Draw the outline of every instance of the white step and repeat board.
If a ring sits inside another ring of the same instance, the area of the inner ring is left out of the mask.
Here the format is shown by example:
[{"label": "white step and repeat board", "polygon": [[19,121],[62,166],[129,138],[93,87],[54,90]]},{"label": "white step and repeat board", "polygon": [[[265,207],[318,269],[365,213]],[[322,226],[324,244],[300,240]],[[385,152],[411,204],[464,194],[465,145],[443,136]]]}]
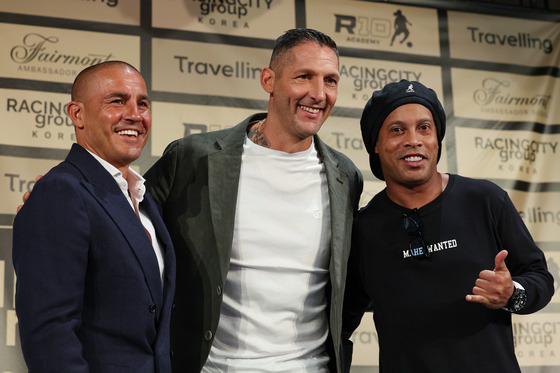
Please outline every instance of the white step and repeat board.
[{"label": "white step and repeat board", "polygon": [[[343,0],[20,0],[0,2],[0,217],[0,372],[26,372],[21,354],[14,305],[14,273],[11,261],[11,223],[23,193],[33,187],[35,178],[63,160],[75,138],[72,124],[65,112],[72,80],[80,70],[95,63],[113,59],[125,60],[139,68],[146,79],[153,102],[153,125],[151,141],[134,167],[144,173],[161,154],[167,143],[177,138],[233,126],[252,113],[266,110],[267,96],[258,83],[261,69],[267,65],[274,39],[292,27],[313,27],[333,37],[340,47],[340,82],[337,106],[319,134],[330,145],[351,157],[366,177],[362,205],[385,185],[372,176],[359,129],[360,112],[371,93],[389,82],[405,79],[421,81],[439,94],[448,115],[448,129],[439,170],[492,180],[507,190],[536,241],[545,252],[558,289],[560,282],[560,120],[560,16],[509,11],[472,6],[467,10],[447,9],[444,1],[426,6]],[[549,306],[534,315],[514,317],[516,353],[524,372],[560,372],[560,295],[556,294]],[[377,372],[377,335],[369,313],[353,336],[355,347],[353,372]]]}]

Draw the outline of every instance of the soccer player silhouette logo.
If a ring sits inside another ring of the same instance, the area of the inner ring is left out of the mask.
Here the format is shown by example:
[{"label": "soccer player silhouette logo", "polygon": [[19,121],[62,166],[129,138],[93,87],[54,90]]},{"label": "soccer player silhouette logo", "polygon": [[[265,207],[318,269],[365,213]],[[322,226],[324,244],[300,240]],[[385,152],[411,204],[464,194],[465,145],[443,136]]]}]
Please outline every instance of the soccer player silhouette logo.
[{"label": "soccer player silhouette logo", "polygon": [[[390,43],[391,47],[397,36],[404,33],[404,36],[400,42],[402,44],[409,36],[410,32],[408,29],[407,25],[412,25],[406,18],[402,13],[401,10],[397,10],[394,14],[395,18],[394,24],[395,32]],[[406,46],[410,47],[412,46],[412,42],[408,42]]]}]

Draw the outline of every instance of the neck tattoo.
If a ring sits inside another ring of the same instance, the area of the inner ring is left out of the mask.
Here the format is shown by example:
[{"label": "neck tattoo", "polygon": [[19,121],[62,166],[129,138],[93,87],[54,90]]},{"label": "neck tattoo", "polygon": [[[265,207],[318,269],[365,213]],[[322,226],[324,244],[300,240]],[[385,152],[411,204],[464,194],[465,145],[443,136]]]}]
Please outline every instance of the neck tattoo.
[{"label": "neck tattoo", "polygon": [[248,132],[248,136],[250,140],[254,143],[264,147],[270,148],[270,142],[266,136],[264,132],[264,124],[266,119],[262,119],[251,126],[250,130]]}]

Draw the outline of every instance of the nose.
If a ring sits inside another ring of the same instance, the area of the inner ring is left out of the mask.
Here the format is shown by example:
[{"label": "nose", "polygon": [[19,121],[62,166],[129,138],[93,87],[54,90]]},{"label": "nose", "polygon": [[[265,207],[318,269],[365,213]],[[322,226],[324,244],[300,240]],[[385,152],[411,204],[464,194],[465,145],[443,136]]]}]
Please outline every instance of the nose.
[{"label": "nose", "polygon": [[138,105],[135,102],[129,101],[126,106],[126,110],[125,115],[126,115],[126,119],[135,122],[140,121],[142,118],[139,109]]},{"label": "nose", "polygon": [[422,142],[420,134],[415,130],[408,131],[405,145],[408,146],[414,147],[421,146]]},{"label": "nose", "polygon": [[324,101],[326,97],[325,86],[324,81],[321,79],[313,79],[311,85],[310,95],[315,101],[319,102]]}]

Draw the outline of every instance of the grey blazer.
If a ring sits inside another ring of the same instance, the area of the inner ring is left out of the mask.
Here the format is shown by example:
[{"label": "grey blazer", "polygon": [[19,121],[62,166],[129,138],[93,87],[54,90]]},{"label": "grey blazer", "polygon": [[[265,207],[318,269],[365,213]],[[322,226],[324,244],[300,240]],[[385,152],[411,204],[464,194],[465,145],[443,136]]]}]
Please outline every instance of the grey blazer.
[{"label": "grey blazer", "polygon": [[[163,217],[174,244],[177,260],[177,284],[171,330],[172,366],[175,372],[199,372],[208,356],[218,324],[222,299],[222,291],[228,271],[233,237],[234,222],[243,143],[249,123],[263,118],[267,115],[263,113],[251,116],[236,126],[225,130],[194,135],[172,142],[161,157],[145,175],[150,193],[163,210]],[[362,175],[349,158],[329,147],[316,136],[314,140],[319,154],[325,166],[329,190],[332,231],[330,270],[330,281],[327,294],[330,335],[328,348],[331,358],[331,371],[341,372],[341,329],[343,296],[346,277],[346,265],[350,248],[352,220],[357,208],[363,185]]]}]

